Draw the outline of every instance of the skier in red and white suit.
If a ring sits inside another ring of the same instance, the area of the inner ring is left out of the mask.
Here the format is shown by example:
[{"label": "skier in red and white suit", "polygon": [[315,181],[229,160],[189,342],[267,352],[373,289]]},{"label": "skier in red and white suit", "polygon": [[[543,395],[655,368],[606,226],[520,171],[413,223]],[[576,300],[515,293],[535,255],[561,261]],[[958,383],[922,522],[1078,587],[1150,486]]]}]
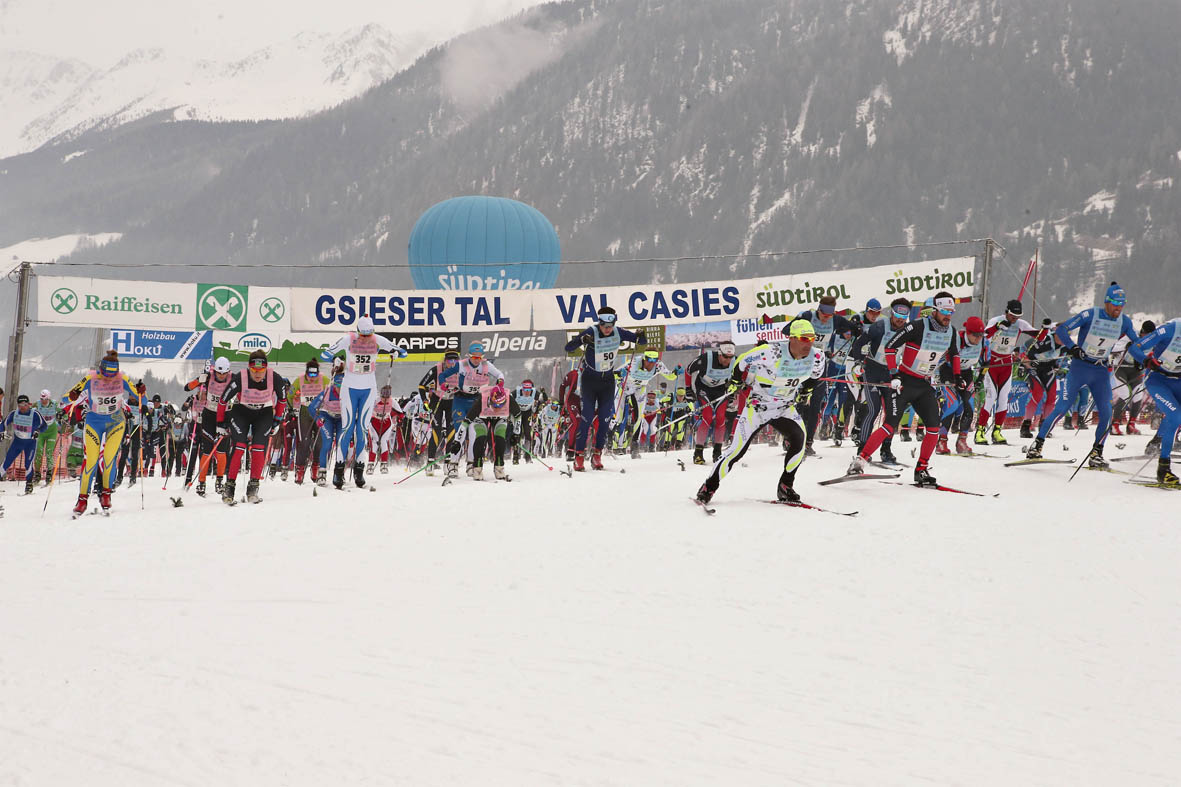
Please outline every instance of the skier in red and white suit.
[{"label": "skier in red and white suit", "polygon": [[379,454],[382,473],[388,473],[390,453],[397,433],[396,420],[402,413],[396,401],[392,397],[391,387],[387,385],[382,387],[379,398],[374,406],[373,413],[367,428],[367,441],[369,449],[368,460],[368,471],[372,473]]}]

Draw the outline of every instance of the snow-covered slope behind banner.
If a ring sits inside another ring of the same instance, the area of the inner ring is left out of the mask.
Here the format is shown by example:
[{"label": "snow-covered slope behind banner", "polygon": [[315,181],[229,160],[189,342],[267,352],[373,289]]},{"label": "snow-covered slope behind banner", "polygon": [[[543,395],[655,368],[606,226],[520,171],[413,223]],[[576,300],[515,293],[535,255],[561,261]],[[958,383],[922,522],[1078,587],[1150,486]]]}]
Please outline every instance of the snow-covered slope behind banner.
[{"label": "snow-covered slope behind banner", "polygon": [[[250,120],[298,117],[332,107],[384,81],[412,63],[432,41],[426,34],[395,35],[379,25],[372,24],[340,34],[304,33],[233,62],[195,61],[170,55],[162,49],[142,49],[131,52],[107,70],[96,70],[76,61],[58,61],[24,52],[0,52],[0,86],[16,100],[7,103],[0,126],[0,158],[31,150],[51,140],[67,141],[91,129],[111,128],[158,112],[168,112],[173,119]],[[54,102],[44,96],[53,89]],[[63,93],[59,85],[74,86]]]},{"label": "snow-covered slope behind banner", "polygon": [[[394,474],[375,476],[376,491],[322,491],[264,480],[261,505],[233,507],[191,494],[174,510],[158,477],[148,479],[142,512],[139,488],[118,490],[113,517],[67,518],[77,485],[55,489],[43,520],[44,489],[23,498],[8,484],[1,538],[0,784],[480,785],[743,785],[1175,785],[1181,769],[1181,607],[1176,590],[1181,551],[1175,493],[1123,484],[1124,476],[1085,470],[1068,486],[1069,465],[1005,468],[999,459],[936,458],[933,469],[943,483],[1001,495],[979,498],[868,481],[827,488],[814,482],[841,473],[851,452],[818,444],[821,457],[804,462],[797,487],[811,504],[862,512],[854,519],[766,504],[783,463],[780,449],[757,444],[718,490],[716,516],[707,517],[689,500],[706,468],[676,466],[690,454],[649,454],[568,479],[537,465],[510,467],[513,483],[458,481],[446,488],[421,475],[393,487]],[[1050,442],[1058,456],[1079,458],[1091,434]],[[1107,455],[1139,453],[1147,437],[1135,437]],[[988,452],[1020,455],[1015,445]]]}]

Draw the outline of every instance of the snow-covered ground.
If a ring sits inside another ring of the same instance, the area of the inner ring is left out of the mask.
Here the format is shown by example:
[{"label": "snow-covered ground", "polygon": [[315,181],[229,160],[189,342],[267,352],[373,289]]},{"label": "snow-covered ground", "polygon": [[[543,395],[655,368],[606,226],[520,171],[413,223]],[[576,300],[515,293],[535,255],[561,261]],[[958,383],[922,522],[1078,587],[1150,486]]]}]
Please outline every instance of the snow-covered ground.
[{"label": "snow-covered ground", "polygon": [[[706,517],[689,499],[706,470],[662,455],[608,462],[627,471],[565,477],[536,465],[513,467],[514,483],[459,481],[448,489],[421,475],[394,487],[402,473],[376,477],[377,491],[322,492],[264,481],[262,505],[232,508],[190,495],[174,510],[156,478],[141,489],[117,491],[114,516],[67,519],[75,486],[56,489],[43,519],[44,489],[25,499],[6,483],[0,542],[0,785],[785,785],[1173,785],[1181,772],[1181,618],[1177,576],[1181,547],[1175,493],[1123,484],[1124,476],[1085,470],[1068,486],[1069,465],[1005,468],[999,459],[938,458],[932,469],[943,483],[1001,495],[970,497],[869,481],[822,488],[815,481],[841,473],[851,452],[829,447],[803,465],[798,486],[807,502],[862,514],[852,518],[768,505],[782,459],[775,448],[757,445],[718,491],[716,517]],[[1049,441],[1049,456],[1080,457],[1090,435]],[[1109,455],[1138,453],[1147,438],[1112,438]]]}]

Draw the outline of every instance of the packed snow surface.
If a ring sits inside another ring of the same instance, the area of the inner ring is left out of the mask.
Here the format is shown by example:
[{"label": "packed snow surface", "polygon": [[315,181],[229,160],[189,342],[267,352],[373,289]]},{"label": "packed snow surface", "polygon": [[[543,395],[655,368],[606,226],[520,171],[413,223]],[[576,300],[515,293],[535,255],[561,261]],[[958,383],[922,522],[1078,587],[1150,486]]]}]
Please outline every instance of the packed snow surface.
[{"label": "packed snow surface", "polygon": [[[77,486],[54,488],[44,519],[45,488],[26,498],[5,483],[0,538],[0,784],[173,785],[911,785],[1176,784],[1181,767],[1181,617],[1177,576],[1181,547],[1176,493],[1124,484],[1126,476],[1085,470],[1068,486],[1069,465],[1004,468],[1001,459],[938,457],[931,469],[943,483],[1001,496],[978,498],[868,480],[823,488],[814,482],[843,473],[851,451],[825,446],[802,466],[797,488],[814,505],[862,512],[853,518],[770,505],[782,452],[761,444],[723,482],[710,518],[689,500],[706,473],[684,452],[607,462],[613,472],[561,475],[538,465],[510,467],[513,483],[441,482],[421,475],[395,486],[405,469],[372,478],[378,490],[338,492],[264,481],[261,504],[231,507],[188,493],[176,509],[156,477],[137,487],[117,490],[113,517],[67,518]],[[1088,433],[1048,442],[1047,456],[1079,459],[1090,442]],[[1112,438],[1108,456],[1139,453],[1147,437]],[[1018,448],[989,447],[988,453],[1018,457]],[[904,460],[913,444],[895,443]],[[1113,465],[1134,472],[1140,461]]]}]

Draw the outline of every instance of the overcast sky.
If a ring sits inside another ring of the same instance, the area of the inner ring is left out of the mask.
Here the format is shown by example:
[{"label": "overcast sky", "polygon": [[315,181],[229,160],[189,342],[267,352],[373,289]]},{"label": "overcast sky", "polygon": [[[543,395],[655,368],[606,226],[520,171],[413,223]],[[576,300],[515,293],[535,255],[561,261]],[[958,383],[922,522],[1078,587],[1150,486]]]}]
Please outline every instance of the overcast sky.
[{"label": "overcast sky", "polygon": [[487,24],[537,4],[541,0],[279,0],[271,3],[258,0],[25,0],[0,0],[0,49],[17,49],[78,58],[96,67],[108,67],[133,48],[158,47],[180,55],[218,60],[231,59],[305,31],[336,33],[375,21],[395,33],[401,30],[434,32],[441,40],[459,32]]}]

